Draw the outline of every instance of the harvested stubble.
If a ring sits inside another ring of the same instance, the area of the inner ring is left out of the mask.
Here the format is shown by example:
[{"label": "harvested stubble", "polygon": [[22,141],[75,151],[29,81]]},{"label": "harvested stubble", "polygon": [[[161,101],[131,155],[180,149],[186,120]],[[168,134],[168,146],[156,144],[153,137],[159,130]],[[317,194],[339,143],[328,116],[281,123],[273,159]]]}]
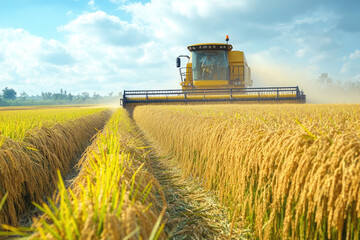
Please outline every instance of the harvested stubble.
[{"label": "harvested stubble", "polygon": [[149,239],[166,239],[162,230],[164,226],[161,222],[166,208],[165,198],[157,181],[147,169],[149,160],[148,149],[144,144],[135,126],[123,108],[113,115],[104,129],[93,142],[82,159],[79,163],[80,172],[71,185],[69,189],[66,189],[62,180],[59,181],[59,193],[55,201],[49,200],[49,205],[44,204],[38,207],[46,213],[41,217],[36,219],[30,231],[35,232],[31,236],[23,229],[11,229],[11,227],[4,227],[12,230],[14,234],[27,236],[31,239]]},{"label": "harvested stubble", "polygon": [[215,105],[211,106],[151,106],[137,107],[134,112],[134,119],[147,135],[164,150],[175,155],[185,174],[198,177],[206,188],[215,190],[224,203],[252,229],[260,239],[359,239],[360,233],[360,112],[360,105]]},{"label": "harvested stubble", "polygon": [[56,124],[50,128],[45,127],[34,129],[26,134],[22,141],[15,141],[9,138],[1,137],[0,156],[0,198],[1,200],[5,193],[9,193],[0,215],[0,223],[5,223],[13,225],[18,225],[18,216],[30,206],[32,201],[39,202],[43,200],[45,196],[51,194],[57,186],[57,168],[63,174],[67,173],[72,163],[82,152],[90,142],[90,140],[95,133],[105,125],[106,120],[110,119],[111,113],[110,109],[97,113],[60,124]]}]

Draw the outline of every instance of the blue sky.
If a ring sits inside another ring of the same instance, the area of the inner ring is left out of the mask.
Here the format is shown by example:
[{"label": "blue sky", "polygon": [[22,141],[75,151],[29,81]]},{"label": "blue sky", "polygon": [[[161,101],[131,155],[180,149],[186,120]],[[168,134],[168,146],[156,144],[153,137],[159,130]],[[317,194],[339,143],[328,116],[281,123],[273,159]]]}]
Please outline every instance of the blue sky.
[{"label": "blue sky", "polygon": [[310,94],[320,73],[327,72],[335,81],[360,81],[360,1],[311,1],[307,0],[297,1],[273,0],[269,1],[219,0],[162,0],[140,1],[114,0],[72,0],[52,1],[0,0],[0,88],[11,87],[20,92],[24,91],[30,94],[38,94],[44,91],[59,91],[61,88],[73,93],[85,92],[105,94],[112,92],[118,93],[124,89],[154,89],[179,88],[180,79],[175,64],[175,58],[181,54],[187,54],[186,45],[204,42],[224,42],[224,38],[227,33],[235,49],[244,51],[250,65],[255,86],[289,86],[298,85]]}]

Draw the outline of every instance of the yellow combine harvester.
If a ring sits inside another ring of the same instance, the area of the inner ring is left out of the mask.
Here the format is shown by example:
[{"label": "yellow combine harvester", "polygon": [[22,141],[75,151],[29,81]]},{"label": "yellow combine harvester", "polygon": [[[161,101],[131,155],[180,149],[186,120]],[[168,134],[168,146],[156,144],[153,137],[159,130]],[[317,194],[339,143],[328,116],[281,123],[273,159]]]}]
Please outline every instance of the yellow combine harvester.
[{"label": "yellow combine harvester", "polygon": [[[123,106],[132,106],[148,104],[186,104],[215,103],[248,102],[285,102],[289,103],[293,102],[302,103],[306,103],[306,97],[302,91],[297,87],[272,87],[252,88],[251,71],[247,63],[244,53],[241,51],[234,51],[232,45],[227,43],[229,39],[226,35],[226,44],[222,43],[208,43],[196,44],[188,46],[191,56],[181,55],[175,60],[180,73],[182,89],[176,90],[125,90],[121,102]],[[181,58],[187,58],[188,60],[186,67],[181,67]]]}]

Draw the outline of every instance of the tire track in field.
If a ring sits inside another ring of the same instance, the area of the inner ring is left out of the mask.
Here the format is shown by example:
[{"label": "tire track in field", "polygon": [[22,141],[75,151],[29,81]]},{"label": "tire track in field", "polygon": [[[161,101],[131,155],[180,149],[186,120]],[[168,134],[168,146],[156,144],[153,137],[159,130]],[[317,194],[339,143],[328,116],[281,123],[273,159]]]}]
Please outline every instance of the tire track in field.
[{"label": "tire track in field", "polygon": [[182,177],[181,170],[178,166],[175,159],[168,155],[166,156],[160,154],[155,150],[152,151],[152,160],[150,164],[152,168],[152,173],[157,179],[163,188],[166,198],[168,206],[165,217],[167,221],[165,227],[165,231],[170,239],[249,239],[253,237],[248,229],[234,228],[234,223],[229,222],[228,214],[226,208],[221,205],[213,193],[205,190],[193,179]]}]

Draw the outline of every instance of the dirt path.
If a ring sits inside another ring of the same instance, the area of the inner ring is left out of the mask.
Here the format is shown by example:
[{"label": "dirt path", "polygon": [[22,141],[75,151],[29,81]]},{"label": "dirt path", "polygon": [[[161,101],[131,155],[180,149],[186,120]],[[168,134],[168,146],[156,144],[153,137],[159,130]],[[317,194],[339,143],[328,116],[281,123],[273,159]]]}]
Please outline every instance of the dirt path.
[{"label": "dirt path", "polygon": [[151,166],[154,175],[162,186],[165,193],[168,206],[167,212],[165,216],[167,220],[165,227],[165,231],[168,235],[170,239],[250,239],[251,235],[249,230],[232,229],[232,223],[228,221],[228,214],[226,208],[221,205],[213,193],[205,190],[193,180],[189,178],[185,179],[182,177],[181,170],[176,164],[176,160],[168,156],[163,156],[154,150],[152,154],[152,159]]}]

